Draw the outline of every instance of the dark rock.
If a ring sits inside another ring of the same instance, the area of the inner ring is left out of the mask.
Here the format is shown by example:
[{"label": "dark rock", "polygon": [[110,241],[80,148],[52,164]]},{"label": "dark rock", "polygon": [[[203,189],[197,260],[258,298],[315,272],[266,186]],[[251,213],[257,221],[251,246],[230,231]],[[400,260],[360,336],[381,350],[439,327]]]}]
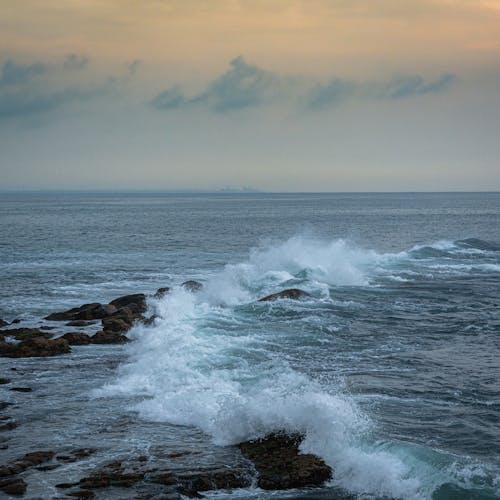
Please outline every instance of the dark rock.
[{"label": "dark rock", "polygon": [[50,338],[50,334],[43,332],[38,329],[30,328],[16,328],[14,329],[2,330],[1,334],[4,336],[9,336],[21,341],[40,337],[43,338]]},{"label": "dark rock", "polygon": [[22,322],[22,320],[23,319],[18,318],[14,319],[11,323],[12,324],[18,324]]},{"label": "dark rock", "polygon": [[308,293],[300,289],[288,289],[269,295],[258,300],[261,301],[272,301],[282,299],[298,300],[305,299],[312,296]]},{"label": "dark rock", "polygon": [[121,344],[126,343],[130,341],[127,337],[118,332],[106,331],[101,330],[91,337],[91,343],[96,344]]},{"label": "dark rock", "polygon": [[9,384],[11,381],[11,379],[7,378],[0,378],[0,385],[2,385]]},{"label": "dark rock", "polygon": [[45,325],[40,327],[40,330],[48,331],[53,330],[56,328],[52,326],[47,326]]},{"label": "dark rock", "polygon": [[14,475],[24,471],[31,467],[41,464],[53,458],[55,452],[49,451],[37,451],[28,453],[19,459],[10,464],[6,465],[0,467],[0,477],[6,477]]},{"label": "dark rock", "polygon": [[32,388],[26,387],[13,387],[9,389],[10,391],[21,392],[25,393],[32,392]]},{"label": "dark rock", "polygon": [[0,422],[0,431],[12,430],[18,427],[18,425],[16,421],[12,419],[4,422]]},{"label": "dark rock", "polygon": [[182,493],[191,496],[195,496],[199,492],[222,489],[235,489],[250,486],[251,481],[246,471],[239,469],[228,469],[223,468],[219,469],[203,469],[177,474],[176,481],[179,486]]},{"label": "dark rock", "polygon": [[187,290],[191,292],[196,292],[200,291],[203,287],[202,283],[193,280],[189,280],[182,283],[181,286]]},{"label": "dark rock", "polygon": [[157,315],[153,315],[149,317],[142,320],[142,323],[147,326],[153,325],[155,321],[158,317]]},{"label": "dark rock", "polygon": [[143,294],[133,294],[129,295],[123,296],[113,300],[108,304],[115,307],[119,310],[120,309],[126,307],[135,315],[143,313],[147,311],[146,296]]},{"label": "dark rock", "polygon": [[126,472],[121,469],[117,469],[115,470],[104,470],[99,472],[94,475],[82,478],[79,483],[79,486],[85,489],[90,489],[103,488],[112,486],[117,487],[130,487],[140,481],[144,478],[145,473],[141,471]]},{"label": "dark rock", "polygon": [[53,313],[43,318],[50,321],[61,321],[84,320],[102,319],[111,315],[118,310],[113,304],[104,305],[99,303],[90,303],[66,311]]},{"label": "dark rock", "polygon": [[69,463],[75,462],[84,458],[86,458],[93,454],[97,450],[90,448],[84,448],[80,449],[73,450],[67,455],[57,455],[56,458],[57,460],[62,462]]},{"label": "dark rock", "polygon": [[27,486],[23,479],[17,478],[9,478],[0,480],[0,490],[8,495],[17,495],[21,496],[26,492]]},{"label": "dark rock", "polygon": [[66,339],[60,338],[52,340],[44,337],[36,337],[16,344],[11,344],[4,342],[0,342],[0,356],[16,358],[21,357],[43,357],[59,355],[72,352]]},{"label": "dark rock", "polygon": [[319,486],[332,477],[332,470],[321,458],[311,454],[300,454],[299,445],[303,438],[299,435],[271,434],[262,439],[241,443],[239,447],[243,454],[253,462],[258,473],[258,486],[266,490],[276,490],[314,486]]},{"label": "dark rock", "polygon": [[75,320],[67,323],[66,322],[66,326],[81,327],[87,326],[96,323],[93,321]]},{"label": "dark rock", "polygon": [[153,297],[158,299],[163,297],[167,294],[170,293],[170,287],[162,287],[158,289],[154,295],[155,296]]},{"label": "dark rock", "polygon": [[64,334],[61,338],[65,339],[68,343],[70,345],[87,345],[91,343],[91,339],[90,336],[84,333],[76,332],[69,332]]},{"label": "dark rock", "polygon": [[114,332],[122,333],[127,331],[131,328],[132,324],[129,318],[115,317],[107,318],[102,320],[103,330]]},{"label": "dark rock", "polygon": [[91,499],[95,497],[95,493],[93,491],[80,489],[73,492],[67,492],[66,495],[72,497],[74,497],[80,499]]}]

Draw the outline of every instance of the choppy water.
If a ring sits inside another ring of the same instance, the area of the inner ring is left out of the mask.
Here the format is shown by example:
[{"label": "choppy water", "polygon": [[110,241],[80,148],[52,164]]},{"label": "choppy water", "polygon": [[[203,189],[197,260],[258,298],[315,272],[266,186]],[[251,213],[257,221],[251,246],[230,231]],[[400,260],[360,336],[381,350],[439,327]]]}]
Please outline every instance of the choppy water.
[{"label": "choppy water", "polygon": [[[309,498],[328,498],[330,489],[340,486],[365,498],[392,497],[413,499],[500,498],[500,193],[481,194],[233,195],[137,195],[102,194],[1,195],[0,241],[2,288],[0,299],[0,317],[36,324],[46,313],[92,301],[107,301],[125,293],[147,292],[194,278],[204,282],[204,291],[195,295],[179,288],[161,300],[150,300],[150,307],[159,317],[152,327],[137,327],[129,333],[136,341],[125,347],[75,347],[71,355],[52,359],[0,360],[0,367],[18,366],[19,380],[36,390],[30,394],[2,393],[18,404],[10,412],[22,423],[7,439],[6,457],[15,457],[31,449],[97,446],[100,451],[86,462],[34,475],[30,493],[50,496],[62,476],[76,478],[111,457],[147,453],[161,461],[166,449],[194,449],[197,458],[186,458],[182,466],[227,463],[239,458],[228,445],[278,429],[305,432],[304,450],[321,455],[335,470],[334,482]],[[313,295],[312,300],[257,303],[259,297],[289,287],[301,287]],[[242,498],[292,498],[299,493],[270,493],[249,489],[237,494]]]}]

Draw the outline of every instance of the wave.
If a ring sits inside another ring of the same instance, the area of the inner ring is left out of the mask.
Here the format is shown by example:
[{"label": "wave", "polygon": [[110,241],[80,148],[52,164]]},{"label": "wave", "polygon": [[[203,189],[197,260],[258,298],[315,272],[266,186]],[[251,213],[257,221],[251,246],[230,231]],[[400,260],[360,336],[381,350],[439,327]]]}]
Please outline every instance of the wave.
[{"label": "wave", "polygon": [[[147,398],[133,408],[145,419],[197,427],[210,436],[216,445],[229,445],[280,430],[304,433],[302,451],[318,454],[335,469],[335,484],[356,493],[401,498],[430,498],[434,489],[445,481],[442,471],[434,468],[409,446],[395,446],[374,440],[372,421],[340,384],[321,385],[288,359],[282,347],[287,335],[274,329],[272,322],[257,329],[252,326],[262,312],[282,308],[309,307],[309,303],[285,301],[274,304],[255,303],[257,298],[285,287],[303,286],[322,300],[330,300],[330,286],[369,286],[372,278],[384,268],[392,269],[402,261],[411,260],[417,249],[398,254],[383,254],[355,247],[342,240],[323,243],[299,235],[278,244],[268,244],[251,250],[247,261],[226,266],[221,272],[209,277],[201,293],[193,294],[181,288],[150,304],[158,318],[151,327],[137,326],[129,333],[137,340],[128,347],[128,361],[120,367],[116,380],[97,391],[96,396],[142,395]],[[434,245],[448,251],[456,247],[455,243]]]}]

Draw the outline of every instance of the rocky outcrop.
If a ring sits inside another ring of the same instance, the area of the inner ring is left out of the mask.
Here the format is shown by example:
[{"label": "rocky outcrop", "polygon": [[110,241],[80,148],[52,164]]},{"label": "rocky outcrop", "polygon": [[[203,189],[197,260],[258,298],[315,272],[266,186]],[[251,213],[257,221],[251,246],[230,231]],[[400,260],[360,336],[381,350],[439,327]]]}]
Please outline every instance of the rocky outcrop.
[{"label": "rocky outcrop", "polygon": [[100,330],[94,335],[90,338],[91,344],[121,344],[126,343],[130,341],[127,337],[118,332],[116,332],[105,330]]},{"label": "rocky outcrop", "polygon": [[84,333],[78,332],[66,332],[61,338],[65,339],[68,343],[70,345],[87,345],[91,343],[91,339],[90,336]]},{"label": "rocky outcrop", "polygon": [[301,435],[270,434],[263,439],[241,443],[239,447],[245,457],[253,462],[258,473],[258,486],[266,490],[276,490],[316,486],[320,486],[332,477],[332,469],[320,458],[311,454],[300,454],[299,446],[303,438]]},{"label": "rocky outcrop", "polygon": [[9,464],[0,467],[0,478],[8,477],[22,472],[26,470],[31,467],[35,466],[52,459],[54,457],[55,453],[51,451],[34,451],[26,454],[22,457]]},{"label": "rocky outcrop", "polygon": [[181,286],[187,290],[194,293],[200,291],[203,287],[202,283],[199,282],[194,280],[189,280],[182,283]]},{"label": "rocky outcrop", "polygon": [[303,290],[299,289],[288,289],[275,293],[259,299],[260,302],[265,302],[277,300],[282,299],[296,300],[300,300],[305,299],[311,297],[309,293]]},{"label": "rocky outcrop", "polygon": [[4,479],[0,479],[0,491],[8,495],[22,496],[26,492],[27,486],[24,480],[20,478],[6,478]]},{"label": "rocky outcrop", "polygon": [[170,287],[160,287],[153,296],[155,298],[159,299],[163,297],[167,294],[170,293]]},{"label": "rocky outcrop", "polygon": [[12,329],[1,330],[0,334],[3,338],[7,337],[11,337],[21,341],[30,339],[38,337],[50,338],[50,334],[46,332],[43,332],[38,329],[30,328],[16,328]]},{"label": "rocky outcrop", "polygon": [[135,294],[123,296],[116,299],[110,302],[109,305],[114,306],[118,310],[127,307],[132,315],[139,315],[147,311],[146,296],[141,293],[139,294]]},{"label": "rocky outcrop", "polygon": [[98,303],[90,303],[66,311],[53,313],[43,318],[50,321],[60,321],[89,320],[101,319],[109,316],[116,312],[117,308],[111,304],[105,305]]},{"label": "rocky outcrop", "polygon": [[59,355],[72,352],[66,339],[60,338],[52,340],[44,337],[37,337],[18,343],[20,344],[13,344],[5,342],[0,342],[0,356],[5,357],[17,358],[24,357],[43,357]]}]

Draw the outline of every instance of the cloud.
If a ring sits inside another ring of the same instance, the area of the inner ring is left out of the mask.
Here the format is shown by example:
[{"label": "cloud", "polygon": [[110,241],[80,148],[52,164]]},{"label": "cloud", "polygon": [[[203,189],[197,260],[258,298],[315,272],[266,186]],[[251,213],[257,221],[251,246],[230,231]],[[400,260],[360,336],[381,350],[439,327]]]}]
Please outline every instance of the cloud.
[{"label": "cloud", "polygon": [[170,110],[201,106],[217,112],[224,112],[275,104],[279,101],[284,101],[292,105],[302,102],[308,110],[317,111],[334,106],[350,99],[378,100],[383,99],[402,99],[442,92],[448,89],[456,79],[455,75],[446,73],[435,80],[428,81],[419,75],[403,75],[384,82],[351,80],[335,77],[325,83],[312,82],[303,78],[284,77],[275,73],[247,63],[244,57],[240,56],[230,61],[230,68],[220,76],[208,84],[205,90],[192,96],[187,96],[180,85],[174,85],[159,93],[150,101],[150,105],[157,110]]},{"label": "cloud", "polygon": [[280,78],[273,73],[247,63],[243,57],[240,56],[230,61],[230,68],[207,86],[206,90],[191,97],[187,97],[178,85],[169,88],[155,96],[150,102],[153,107],[160,110],[173,109],[196,105],[204,105],[217,112],[223,112],[258,106],[277,96],[280,85]]},{"label": "cloud", "polygon": [[136,74],[139,68],[143,63],[142,60],[138,59],[135,59],[135,60],[128,64],[128,74],[132,76]]},{"label": "cloud", "polygon": [[47,66],[44,64],[39,62],[27,65],[18,64],[9,59],[2,66],[0,81],[0,86],[8,86],[20,84],[28,82],[34,77],[42,74],[47,71]]},{"label": "cloud", "polygon": [[88,58],[74,54],[69,54],[62,64],[54,64],[38,62],[30,64],[21,64],[9,59],[1,66],[0,81],[0,121],[4,122],[11,120],[43,115],[63,109],[73,103],[81,103],[103,94],[118,84],[111,79],[98,83],[81,85],[81,77],[72,76],[67,70],[84,70],[88,63]]},{"label": "cloud", "polygon": [[63,64],[63,68],[66,70],[79,70],[83,69],[87,66],[89,61],[87,57],[82,55],[78,55],[74,53],[70,53],[72,54],[68,54]]},{"label": "cloud", "polygon": [[438,93],[448,89],[452,83],[456,80],[456,76],[452,74],[445,74],[433,81],[427,82],[419,75],[412,75],[399,77],[394,79],[387,84],[382,94],[392,99],[398,99],[433,93]]},{"label": "cloud", "polygon": [[317,110],[344,100],[353,95],[357,86],[355,82],[336,78],[324,85],[317,84],[309,93],[307,97],[307,103],[309,108],[313,110]]}]

